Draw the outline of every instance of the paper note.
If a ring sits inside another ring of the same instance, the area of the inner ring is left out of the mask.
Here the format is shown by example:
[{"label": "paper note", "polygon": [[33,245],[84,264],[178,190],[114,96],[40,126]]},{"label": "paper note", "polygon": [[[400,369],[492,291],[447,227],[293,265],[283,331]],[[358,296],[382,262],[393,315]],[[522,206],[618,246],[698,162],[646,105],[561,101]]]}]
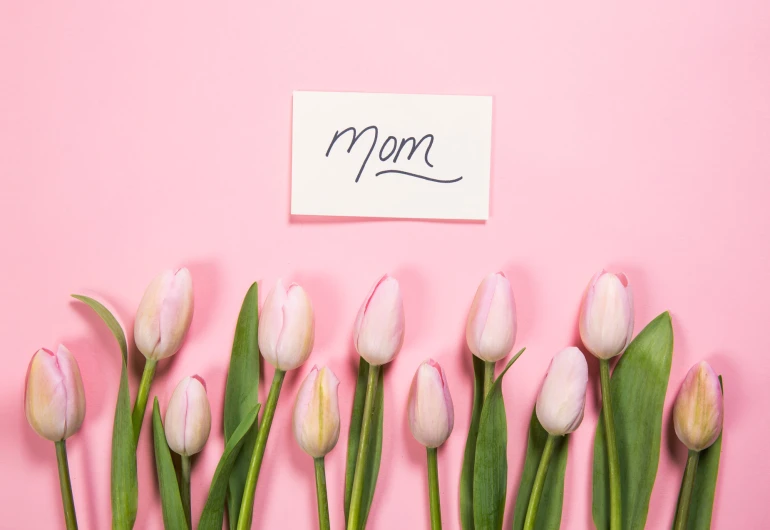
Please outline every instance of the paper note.
[{"label": "paper note", "polygon": [[483,96],[459,96],[320,92],[294,92],[293,104],[291,214],[302,215],[484,220],[488,219],[491,143],[492,98]]}]

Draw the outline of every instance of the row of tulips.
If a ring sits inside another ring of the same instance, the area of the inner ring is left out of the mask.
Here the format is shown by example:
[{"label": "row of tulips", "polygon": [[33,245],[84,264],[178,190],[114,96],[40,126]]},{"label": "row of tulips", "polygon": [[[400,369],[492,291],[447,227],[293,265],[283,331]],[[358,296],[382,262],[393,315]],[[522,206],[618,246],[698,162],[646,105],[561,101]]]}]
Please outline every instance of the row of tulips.
[{"label": "row of tulips", "polygon": [[[312,353],[315,321],[311,302],[303,287],[278,281],[266,298],[260,314],[257,334],[256,283],[247,293],[236,330],[225,402],[225,449],[215,474],[198,528],[221,528],[226,505],[231,530],[251,529],[254,494],[285,372],[301,367]],[[510,282],[501,272],[484,278],[473,299],[466,326],[467,347],[475,356],[476,389],[460,487],[462,528],[501,528],[504,512],[506,424],[501,388],[502,377],[523,350],[514,356],[500,375],[495,375],[496,363],[511,354],[516,336],[516,310]],[[134,343],[147,360],[132,411],[129,407],[126,367],[127,345],[121,326],[101,303],[78,295],[106,321],[121,346],[124,362],[113,433],[112,490],[113,528],[132,528],[136,513],[136,447],[157,363],[179,351],[193,318],[193,287],[188,270],[162,272],[147,288],[135,316]],[[382,440],[382,366],[396,358],[404,339],[404,310],[398,281],[386,274],[370,290],[356,317],[353,338],[360,362],[349,435],[344,515],[348,530],[364,529],[376,484]],[[540,389],[533,414],[525,473],[519,492],[514,528],[549,528],[561,518],[561,502],[551,503],[539,514],[541,499],[550,486],[546,477],[561,474],[561,489],[566,458],[565,437],[576,430],[583,420],[589,374],[585,355],[574,345],[554,355]],[[644,521],[624,524],[622,509],[622,477],[613,410],[609,360],[628,349],[633,330],[633,301],[627,277],[602,271],[591,280],[583,298],[579,326],[583,347],[599,359],[602,397],[603,450],[596,454],[608,477],[609,507],[605,529],[644,527]],[[211,414],[205,383],[198,375],[184,378],[174,390],[161,421],[157,397],[153,409],[153,433],[165,528],[192,528],[190,493],[190,457],[202,450],[210,434]],[[67,529],[77,528],[64,441],[78,431],[85,417],[85,396],[78,364],[63,344],[55,353],[42,348],[32,357],[26,378],[25,409],[29,423],[40,436],[55,442]],[[721,382],[707,363],[699,362],[687,374],[673,408],[676,435],[690,449],[673,528],[688,529],[690,497],[694,488],[699,455],[720,437],[723,417]],[[292,419],[296,442],[315,462],[319,528],[331,528],[323,458],[334,448],[340,435],[339,380],[329,368],[313,366],[297,391]],[[441,528],[437,450],[452,433],[454,422],[453,404],[445,372],[432,358],[418,366],[410,390],[407,413],[412,436],[426,448],[431,528]],[[259,354],[276,369],[259,423],[258,390]],[[168,449],[180,455],[181,471],[177,474]],[[541,443],[533,443],[542,430]]]}]

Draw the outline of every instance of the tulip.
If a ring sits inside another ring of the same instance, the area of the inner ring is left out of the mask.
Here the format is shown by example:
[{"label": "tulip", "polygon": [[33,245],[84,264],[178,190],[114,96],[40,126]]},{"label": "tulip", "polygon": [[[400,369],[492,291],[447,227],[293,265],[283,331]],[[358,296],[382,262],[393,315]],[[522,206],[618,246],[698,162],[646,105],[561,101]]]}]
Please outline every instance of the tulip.
[{"label": "tulip", "polygon": [[176,387],[169,401],[164,420],[166,438],[170,449],[184,457],[188,457],[201,451],[209,436],[211,424],[211,413],[204,380],[198,375],[182,379]]},{"label": "tulip", "polygon": [[721,432],[723,419],[723,401],[720,383],[717,375],[707,362],[701,361],[690,369],[681,387],[674,405],[674,425],[677,436],[688,449],[695,451],[701,451],[711,446],[716,440]]},{"label": "tulip", "polygon": [[[399,352],[403,343],[405,322],[402,298],[398,281],[387,274],[380,278],[368,294],[357,315],[354,327],[354,344],[361,358],[359,364],[361,371],[367,370],[366,396],[363,410],[356,462],[362,462],[369,449],[371,425],[381,366],[391,361]],[[357,464],[354,473],[347,527],[350,530],[356,530],[365,525],[365,515],[362,521],[362,501],[365,470],[366,466]]]},{"label": "tulip", "polygon": [[303,288],[295,283],[290,284],[287,289],[280,278],[268,295],[261,312],[258,339],[260,350],[264,358],[277,369],[284,371],[296,369],[306,361],[312,349],[314,340],[314,313],[309,297]]},{"label": "tulip", "polygon": [[60,345],[56,353],[44,348],[37,351],[30,362],[26,378],[25,409],[27,420],[32,427],[41,437],[54,442],[64,441],[77,432],[80,428],[84,419],[86,406],[83,385],[78,365],[74,357],[64,345]]},{"label": "tulip", "polygon": [[354,327],[354,341],[357,352],[371,365],[378,366],[385,364],[393,360],[402,347],[404,335],[404,314],[402,298],[398,281],[394,278],[386,274],[373,287],[358,312]]},{"label": "tulip", "polygon": [[258,426],[257,435],[249,466],[237,524],[237,530],[246,530],[251,528],[254,498],[259,474],[278,399],[286,372],[302,365],[310,355],[314,339],[314,315],[311,302],[305,290],[294,282],[285,288],[283,281],[279,279],[268,294],[261,311],[258,336],[259,347],[263,357],[275,368],[262,419]]},{"label": "tulip", "polygon": [[681,486],[679,500],[675,516],[674,530],[684,530],[687,526],[690,505],[700,453],[712,445],[721,434],[723,422],[723,398],[720,381],[717,375],[707,362],[701,361],[693,366],[686,375],[675,401],[673,416],[676,435],[689,450],[688,457]]},{"label": "tulip", "polygon": [[509,354],[514,345],[517,329],[517,325],[515,301],[510,283],[502,272],[488,274],[479,285],[471,306],[466,325],[466,340],[471,353],[484,362],[483,394],[485,398],[491,387],[494,380],[495,363]]},{"label": "tulip", "polygon": [[634,313],[632,292],[627,278],[623,273],[615,274],[602,270],[593,277],[586,290],[580,311],[579,326],[581,339],[587,350],[599,359],[602,400],[602,413],[605,424],[605,435],[607,450],[610,502],[610,530],[620,530],[622,522],[620,474],[619,457],[614,432],[614,422],[609,384],[610,379],[609,359],[622,353],[630,342],[633,330]]},{"label": "tulip", "polygon": [[408,418],[411,432],[415,439],[427,448],[428,473],[431,525],[433,530],[441,529],[441,518],[437,455],[437,448],[444,443],[452,432],[454,420],[453,404],[445,374],[440,365],[431,358],[419,366],[412,381],[408,404]]},{"label": "tulip", "polygon": [[147,288],[141,300],[137,311],[134,329],[134,338],[137,348],[147,359],[143,372],[132,415],[132,419],[135,441],[138,441],[150,389],[158,361],[175,354],[179,349],[190,326],[193,313],[193,292],[191,275],[185,267],[175,271],[167,270],[155,277]]},{"label": "tulip", "polygon": [[211,413],[204,380],[198,375],[182,379],[176,387],[169,401],[164,420],[164,431],[169,448],[181,456],[181,499],[189,527],[191,520],[191,506],[190,475],[191,467],[190,456],[196,454],[202,450],[209,436],[211,424]]},{"label": "tulip", "polygon": [[84,388],[76,358],[61,344],[56,353],[46,349],[39,349],[32,358],[27,371],[25,387],[25,414],[30,425],[42,437],[55,443],[65,521],[67,530],[77,530],[77,522],[71,484],[65,440],[77,432],[83,423],[86,408]]},{"label": "tulip", "polygon": [[540,424],[548,433],[531,491],[524,523],[523,530],[532,530],[535,526],[538,508],[557,438],[573,432],[578,428],[583,419],[588,381],[588,368],[584,355],[577,347],[569,347],[556,354],[552,360],[536,402],[536,415]]},{"label": "tulip", "polygon": [[630,285],[627,278],[623,273],[615,274],[602,270],[593,277],[586,291],[581,309],[579,324],[581,339],[586,348],[595,356],[600,359],[609,359],[622,353],[628,345],[632,336],[634,321],[633,299]]},{"label": "tulip", "polygon": [[340,417],[338,401],[338,392],[339,380],[329,368],[324,367],[320,369],[314,366],[303,382],[298,392],[293,413],[293,429],[295,438],[302,449],[314,459],[319,527],[323,530],[328,530],[330,526],[324,457],[332,450],[338,441],[340,430]]},{"label": "tulip", "polygon": [[314,366],[302,384],[298,392],[293,413],[293,429],[295,437],[302,450],[314,458],[322,458],[331,451],[338,441],[340,429],[340,417],[338,401],[338,392],[339,380],[329,368],[324,367],[320,369]]},{"label": "tulip", "polygon": [[514,298],[510,283],[502,272],[488,274],[478,287],[467,319],[466,330],[466,338],[469,349],[474,355],[487,362],[497,362],[509,354],[514,345],[517,329],[516,310]]},{"label": "tulip", "polygon": [[134,339],[138,350],[149,360],[157,361],[172,356],[179,350],[191,323],[193,312],[193,292],[191,275],[185,267],[175,271],[167,270],[155,277],[146,290],[138,307],[134,329]]},{"label": "tulip", "polygon": [[581,351],[575,347],[569,347],[556,354],[551,363],[536,402],[536,414],[539,422],[548,433],[555,436],[561,436],[575,431],[582,422],[586,399],[586,392],[588,381],[588,370],[585,358]]},{"label": "tulip", "polygon": [[454,417],[452,400],[447,383],[445,373],[439,364],[430,358],[421,364],[416,372],[411,386],[408,405],[408,416],[411,432],[417,441],[428,448],[436,448],[443,444],[449,436],[453,428]]}]

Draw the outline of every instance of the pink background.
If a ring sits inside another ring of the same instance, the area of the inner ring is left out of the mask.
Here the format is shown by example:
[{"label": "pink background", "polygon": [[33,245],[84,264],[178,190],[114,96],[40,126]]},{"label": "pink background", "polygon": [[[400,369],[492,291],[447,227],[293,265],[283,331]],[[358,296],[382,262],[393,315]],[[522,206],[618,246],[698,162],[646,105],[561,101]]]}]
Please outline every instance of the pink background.
[{"label": "pink background", "polygon": [[[105,328],[68,294],[90,289],[112,302],[129,325],[146,284],[161,269],[186,264],[194,276],[196,311],[188,341],[177,357],[161,363],[154,389],[164,406],[179,378],[197,372],[207,379],[215,419],[209,444],[193,465],[193,512],[197,518],[222,447],[221,410],[228,358],[237,311],[250,281],[260,280],[261,299],[280,274],[305,285],[317,312],[317,340],[310,363],[287,377],[256,496],[256,528],[311,528],[316,524],[312,462],[294,443],[288,418],[298,384],[313,363],[328,363],[339,376],[343,436],[327,460],[333,526],[340,529],[346,435],[353,388],[352,324],[359,304],[378,275],[391,271],[403,284],[408,330],[403,351],[386,373],[385,453],[369,528],[428,527],[425,454],[408,432],[405,416],[406,393],[417,364],[431,355],[445,367],[456,406],[455,432],[439,455],[445,528],[458,528],[457,488],[471,400],[470,358],[464,347],[464,320],[477,284],[487,271],[501,269],[512,279],[521,322],[517,344],[529,349],[503,383],[509,422],[509,507],[513,502],[523,461],[527,424],[538,386],[553,353],[575,342],[579,297],[592,274],[601,267],[628,272],[636,295],[636,332],[664,309],[673,312],[676,342],[665,414],[660,467],[651,502],[648,528],[669,526],[686,456],[670,425],[671,402],[689,366],[705,357],[726,380],[726,431],[715,511],[714,528],[756,528],[767,523],[770,467],[764,446],[770,433],[770,363],[767,359],[770,213],[767,180],[770,173],[770,5],[766,1],[645,3],[635,7],[607,2],[524,3],[296,1],[242,2],[36,3],[0,2],[0,240],[3,250],[0,308],[3,473],[0,484],[4,528],[63,528],[53,445],[35,436],[22,414],[23,377],[35,349],[63,342],[76,354],[85,380],[88,408],[84,429],[68,443],[80,528],[108,528],[110,435],[119,373],[118,350]],[[291,92],[296,89],[493,95],[494,99],[493,177],[490,221],[465,223],[290,218],[289,213]],[[585,421],[571,441],[562,527],[590,527],[590,472],[597,407],[597,364],[591,360],[592,379]],[[161,528],[149,429],[144,428],[139,449],[140,506],[136,528]],[[130,377],[136,387],[142,363],[133,359]]]}]

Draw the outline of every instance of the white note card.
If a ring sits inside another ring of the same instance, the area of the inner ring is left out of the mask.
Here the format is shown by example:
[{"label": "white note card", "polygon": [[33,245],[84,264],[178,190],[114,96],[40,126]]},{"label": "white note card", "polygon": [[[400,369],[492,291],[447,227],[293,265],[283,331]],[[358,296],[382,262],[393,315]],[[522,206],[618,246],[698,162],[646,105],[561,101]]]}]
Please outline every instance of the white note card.
[{"label": "white note card", "polygon": [[488,219],[492,121],[492,97],[483,96],[420,95],[297,91],[293,97],[291,214],[302,215],[481,220]]}]

